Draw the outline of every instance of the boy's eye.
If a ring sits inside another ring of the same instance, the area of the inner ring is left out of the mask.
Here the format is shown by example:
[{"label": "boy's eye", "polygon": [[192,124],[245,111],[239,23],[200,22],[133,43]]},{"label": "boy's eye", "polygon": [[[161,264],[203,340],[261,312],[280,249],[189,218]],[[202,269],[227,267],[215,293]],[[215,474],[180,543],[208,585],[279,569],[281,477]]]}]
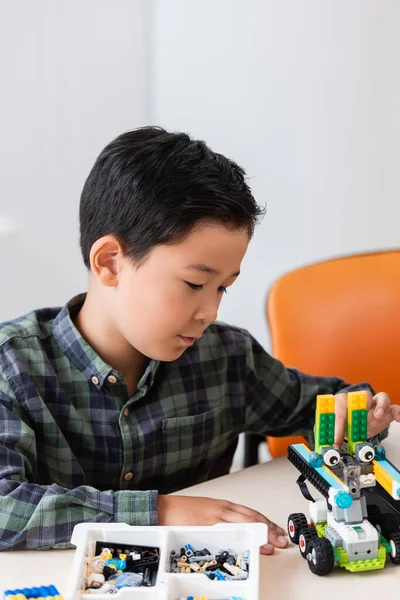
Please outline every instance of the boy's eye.
[{"label": "boy's eye", "polygon": [[[196,284],[186,281],[184,282],[192,289],[196,291],[203,289],[204,284]],[[218,292],[221,293],[227,293],[227,288],[223,286],[221,286],[218,288]]]},{"label": "boy's eye", "polygon": [[192,289],[197,291],[202,289],[203,288],[203,284],[196,284],[186,281],[184,282]]}]

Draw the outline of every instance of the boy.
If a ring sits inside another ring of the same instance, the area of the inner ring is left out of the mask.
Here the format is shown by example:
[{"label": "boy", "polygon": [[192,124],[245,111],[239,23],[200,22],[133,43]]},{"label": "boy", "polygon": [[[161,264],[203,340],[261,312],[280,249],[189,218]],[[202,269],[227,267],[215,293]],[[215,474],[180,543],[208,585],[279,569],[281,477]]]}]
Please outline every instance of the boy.
[{"label": "boy", "polygon": [[[262,549],[266,553],[287,545],[283,530],[252,509],[220,500],[166,495],[172,491],[227,473],[236,447],[238,434],[244,431],[281,436],[296,433],[311,434],[317,393],[338,394],[338,444],[344,436],[345,396],[338,393],[354,389],[337,378],[316,378],[288,369],[267,354],[247,331],[214,322],[223,295],[238,277],[242,260],[260,213],[239,166],[187,136],[149,127],[121,135],[103,150],[90,173],[82,193],[80,211],[81,250],[90,275],[87,295],[78,296],[61,309],[41,309],[0,327],[0,548],[5,549],[67,547],[75,523],[85,521],[180,525],[262,521],[269,523],[269,543]],[[391,407],[386,393],[369,398],[369,435],[379,434],[394,418],[400,421],[400,407]]]}]

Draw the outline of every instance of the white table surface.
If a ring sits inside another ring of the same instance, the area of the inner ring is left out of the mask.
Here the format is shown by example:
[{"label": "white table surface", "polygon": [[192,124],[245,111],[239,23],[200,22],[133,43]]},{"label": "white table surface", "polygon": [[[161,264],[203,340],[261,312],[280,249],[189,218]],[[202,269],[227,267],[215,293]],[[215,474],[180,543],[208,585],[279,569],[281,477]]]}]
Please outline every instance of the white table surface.
[{"label": "white table surface", "polygon": [[[275,599],[283,600],[295,598],[307,600],[335,599],[356,597],[362,600],[378,600],[383,593],[390,594],[394,598],[398,596],[400,588],[400,566],[393,566],[389,560],[384,570],[359,573],[351,573],[337,567],[327,577],[319,577],[311,573],[305,560],[301,557],[297,546],[291,545],[286,550],[277,550],[273,556],[260,556],[260,600]],[[268,463],[249,468],[187,489],[179,493],[187,495],[207,496],[226,499],[249,506],[265,514],[274,521],[285,527],[288,515],[292,512],[304,512],[308,515],[308,503],[302,496],[295,482],[299,473],[286,458],[280,458]],[[54,584],[62,594],[66,588],[69,570],[74,554],[74,550],[61,550],[59,551],[34,551],[4,552],[0,553],[0,590]],[[387,450],[388,457],[396,466],[400,466],[400,424],[394,423],[389,438],[384,444]]]}]

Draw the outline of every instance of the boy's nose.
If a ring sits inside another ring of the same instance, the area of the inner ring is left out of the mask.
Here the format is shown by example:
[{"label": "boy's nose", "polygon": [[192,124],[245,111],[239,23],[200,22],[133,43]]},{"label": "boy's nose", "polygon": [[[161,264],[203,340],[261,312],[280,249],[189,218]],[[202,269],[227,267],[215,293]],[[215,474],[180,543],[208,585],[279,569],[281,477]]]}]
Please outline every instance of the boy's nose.
[{"label": "boy's nose", "polygon": [[207,326],[214,321],[215,321],[218,315],[218,305],[210,302],[206,305],[202,305],[195,314],[195,319],[203,321]]}]

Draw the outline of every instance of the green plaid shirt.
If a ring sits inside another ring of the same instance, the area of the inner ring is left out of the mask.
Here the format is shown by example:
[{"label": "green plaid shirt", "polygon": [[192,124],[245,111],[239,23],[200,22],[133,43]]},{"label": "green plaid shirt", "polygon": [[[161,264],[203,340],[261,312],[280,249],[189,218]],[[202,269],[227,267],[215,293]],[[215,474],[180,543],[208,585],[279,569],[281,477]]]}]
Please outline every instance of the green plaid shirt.
[{"label": "green plaid shirt", "polygon": [[249,333],[239,328],[219,323],[212,324],[198,341],[177,360],[168,364],[151,361],[133,396],[129,398],[123,376],[102,360],[80,335],[72,320],[85,298],[80,295],[63,308],[42,309],[0,326],[0,549],[68,547],[73,527],[80,522],[124,522],[135,525],[153,525],[157,523],[157,492],[166,493],[228,473],[240,432],[249,432],[282,436],[295,433],[309,434],[313,426],[316,394],[353,389],[338,378],[315,378],[287,368],[266,353]]}]

